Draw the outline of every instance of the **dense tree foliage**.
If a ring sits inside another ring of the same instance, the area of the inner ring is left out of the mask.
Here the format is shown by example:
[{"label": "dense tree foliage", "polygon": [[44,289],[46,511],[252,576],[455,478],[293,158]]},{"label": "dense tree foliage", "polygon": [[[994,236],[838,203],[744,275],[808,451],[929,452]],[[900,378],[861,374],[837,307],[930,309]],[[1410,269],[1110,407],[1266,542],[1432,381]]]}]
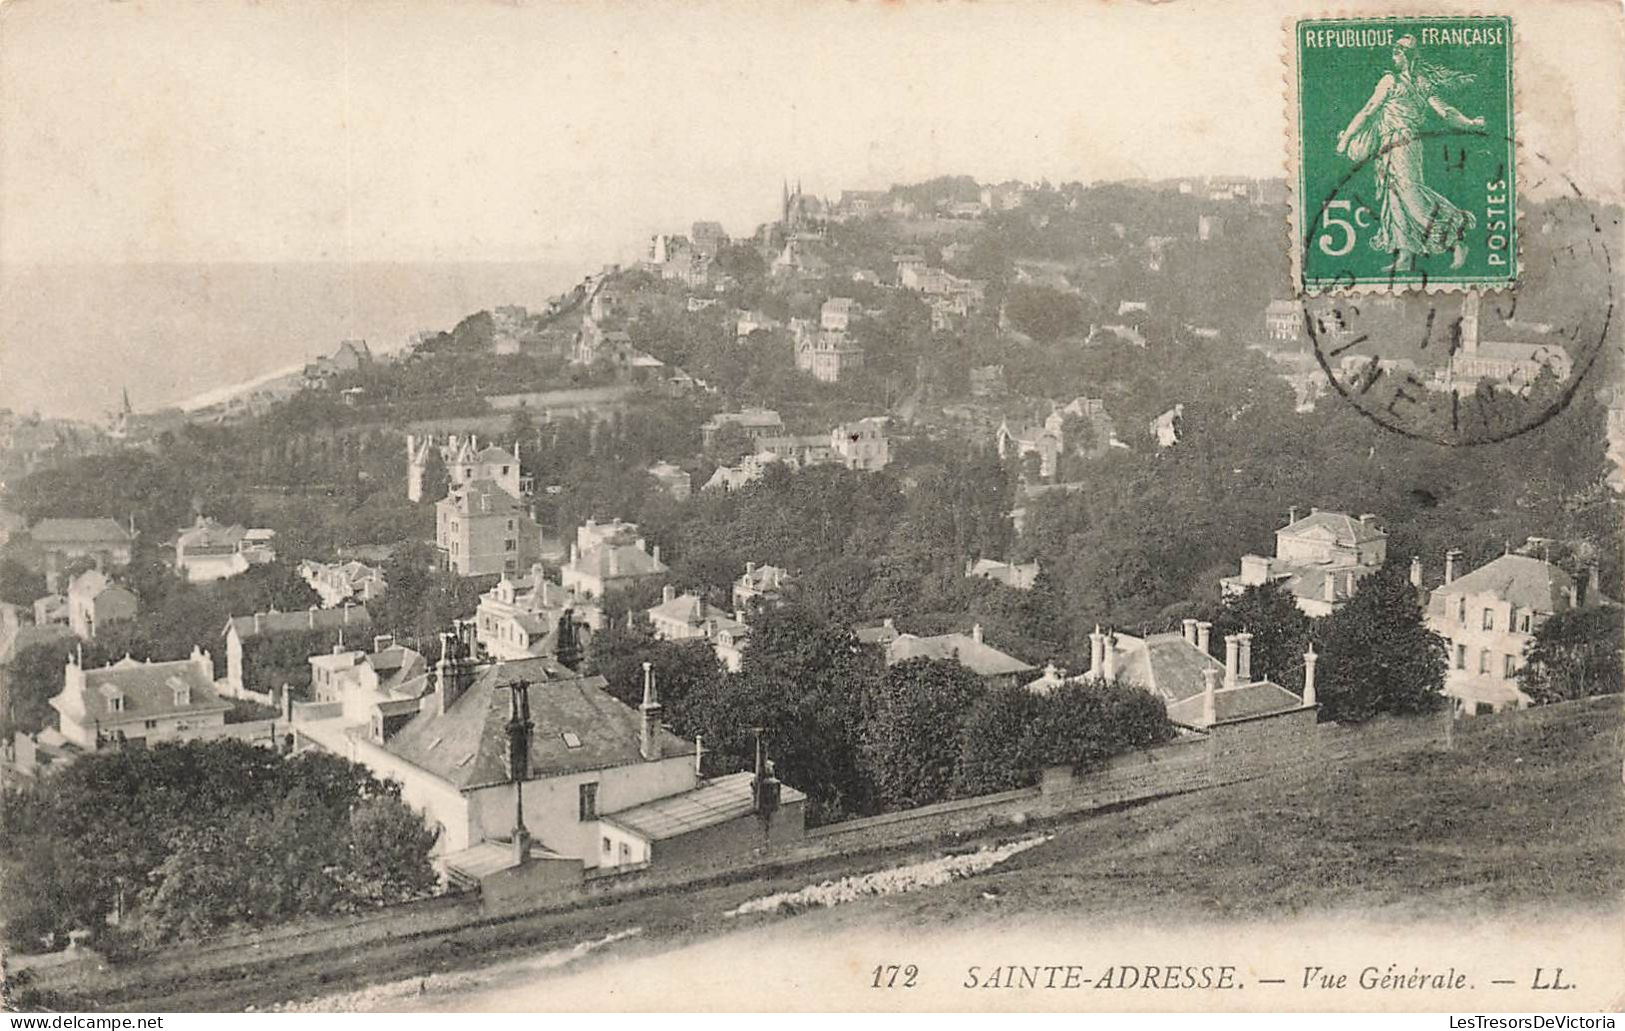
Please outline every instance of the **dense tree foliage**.
[{"label": "dense tree foliage", "polygon": [[1554,615],[1540,626],[1525,653],[1518,677],[1519,687],[1537,703],[1550,703],[1621,691],[1625,682],[1620,659],[1625,642],[1620,609],[1615,606],[1597,606],[1577,609]]},{"label": "dense tree foliage", "polygon": [[1379,713],[1411,714],[1432,711],[1443,703],[1442,689],[1447,660],[1443,640],[1427,628],[1406,569],[1392,563],[1362,580],[1352,600],[1323,621],[1324,654],[1316,672],[1322,719],[1358,722]]},{"label": "dense tree foliage", "polygon": [[436,882],[427,858],[434,836],[398,797],[398,786],[377,780],[361,766],[323,752],[288,758],[237,741],[170,744],[89,755],[26,791],[8,790],[0,800],[7,832],[0,844],[8,890],[4,893],[7,944],[29,952],[77,927],[100,929],[109,913],[119,916],[117,931],[105,932],[126,944],[156,944],[199,936],[238,924],[259,924],[305,913],[328,913],[427,894]]}]

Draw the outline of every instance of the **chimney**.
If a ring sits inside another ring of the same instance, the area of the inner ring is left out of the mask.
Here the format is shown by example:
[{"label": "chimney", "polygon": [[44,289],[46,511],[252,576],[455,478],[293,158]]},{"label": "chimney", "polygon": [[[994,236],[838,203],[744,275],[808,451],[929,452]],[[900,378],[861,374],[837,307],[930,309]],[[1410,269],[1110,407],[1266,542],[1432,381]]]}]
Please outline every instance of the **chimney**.
[{"label": "chimney", "polygon": [[443,716],[472,684],[475,674],[473,663],[463,646],[461,629],[441,633],[441,656],[436,665],[436,686],[435,691],[437,711]]},{"label": "chimney", "polygon": [[1117,673],[1117,636],[1114,631],[1105,633],[1103,640],[1103,657],[1102,678],[1108,681],[1113,680]]},{"label": "chimney", "polygon": [[256,612],[253,617],[253,621],[254,631],[256,635],[262,632],[263,626],[263,613]]},{"label": "chimney", "polygon": [[608,554],[608,576],[612,578],[619,576],[619,566],[620,566],[617,546],[612,544],[607,546]]},{"label": "chimney", "polygon": [[1456,577],[1456,565],[1462,556],[1462,552],[1458,549],[1449,549],[1445,555],[1444,584],[1450,584]]},{"label": "chimney", "polygon": [[734,613],[735,621],[742,624],[746,622],[746,613],[744,607],[736,607]]},{"label": "chimney", "polygon": [[1232,634],[1225,636],[1226,653],[1225,662],[1225,686],[1233,686],[1237,683],[1240,649],[1239,635]]},{"label": "chimney", "polygon": [[1237,674],[1239,683],[1252,683],[1250,665],[1252,635],[1248,632],[1244,631],[1237,635],[1239,650]]},{"label": "chimney", "polygon": [[578,545],[571,542],[569,553],[569,565],[574,566],[578,565],[579,553]]},{"label": "chimney", "polygon": [[1419,556],[1413,556],[1410,568],[1409,580],[1413,587],[1421,589],[1423,576],[1423,568],[1421,560]]},{"label": "chimney", "polygon": [[1210,727],[1217,722],[1216,709],[1216,686],[1220,671],[1209,665],[1202,672],[1204,682],[1203,699],[1203,726]]},{"label": "chimney", "polygon": [[351,606],[347,604],[342,606],[342,623],[347,626],[350,622]]},{"label": "chimney", "polygon": [[1198,621],[1197,626],[1197,634],[1196,647],[1205,654],[1210,653],[1210,644],[1212,623],[1208,621]]},{"label": "chimney", "polygon": [[974,642],[978,644],[983,643],[983,630],[982,626],[979,622],[973,625],[971,636]]},{"label": "chimney", "polygon": [[882,621],[882,625],[885,630],[895,632],[895,625],[893,617],[884,617]]},{"label": "chimney", "polygon": [[746,567],[746,576],[750,577],[754,574],[755,568],[755,563],[747,560]]},{"label": "chimney", "polygon": [[1291,506],[1289,509],[1289,525],[1298,521],[1298,510],[1296,506]]},{"label": "chimney", "polygon": [[1187,618],[1182,620],[1182,627],[1184,640],[1189,644],[1193,646],[1197,646],[1197,627],[1198,621],[1193,618]]},{"label": "chimney", "polygon": [[655,563],[660,563],[660,547],[657,543],[652,550],[652,558]]},{"label": "chimney", "polygon": [[376,635],[373,642],[374,648],[374,652],[379,652],[394,644],[394,634],[387,635]]},{"label": "chimney", "polygon": [[644,661],[643,665],[644,675],[644,694],[640,710],[641,716],[640,753],[645,761],[656,761],[661,758],[658,739],[661,708],[659,701],[651,662]]},{"label": "chimney", "polygon": [[1090,659],[1089,676],[1093,678],[1099,678],[1103,675],[1104,655],[1104,643],[1105,639],[1098,624],[1090,635]]},{"label": "chimney", "polygon": [[307,610],[307,625],[310,629],[314,629],[316,625],[316,608],[314,607]]},{"label": "chimney", "polygon": [[662,590],[662,603],[669,603],[675,600],[676,594],[674,585],[666,584]]},{"label": "chimney", "polygon": [[1304,686],[1302,698],[1302,704],[1306,707],[1317,705],[1315,677],[1316,665],[1318,657],[1311,644],[1304,654]]},{"label": "chimney", "polygon": [[1368,528],[1375,528],[1377,524],[1377,515],[1373,513],[1364,513],[1359,516],[1359,522],[1364,526]]}]

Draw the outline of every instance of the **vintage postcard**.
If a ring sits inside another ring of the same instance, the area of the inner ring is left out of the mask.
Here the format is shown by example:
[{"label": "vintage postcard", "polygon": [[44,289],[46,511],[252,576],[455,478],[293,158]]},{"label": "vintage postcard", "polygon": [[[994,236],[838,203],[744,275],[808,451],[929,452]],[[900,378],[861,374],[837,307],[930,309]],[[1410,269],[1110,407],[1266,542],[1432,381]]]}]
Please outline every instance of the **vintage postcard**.
[{"label": "vintage postcard", "polygon": [[866,1012],[923,1024],[951,1012],[1264,1014],[1375,1012],[1435,1027],[1610,1028],[1625,1000],[1625,393],[1620,387],[1625,128],[1625,15],[1618,0],[1358,2],[543,0],[13,0],[0,6],[0,1003],[13,1027],[156,1027],[396,1013],[653,1013]]}]

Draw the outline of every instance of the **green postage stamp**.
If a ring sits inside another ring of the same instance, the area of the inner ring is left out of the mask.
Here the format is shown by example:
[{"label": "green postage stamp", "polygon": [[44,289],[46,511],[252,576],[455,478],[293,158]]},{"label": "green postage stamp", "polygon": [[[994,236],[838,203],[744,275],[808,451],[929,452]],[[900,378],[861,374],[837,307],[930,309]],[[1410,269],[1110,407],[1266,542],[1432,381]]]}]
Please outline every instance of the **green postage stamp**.
[{"label": "green postage stamp", "polygon": [[1296,284],[1302,292],[1494,289],[1512,286],[1518,275],[1512,18],[1499,16],[1303,19],[1292,25],[1292,158],[1296,161],[1294,191],[1294,269]]}]

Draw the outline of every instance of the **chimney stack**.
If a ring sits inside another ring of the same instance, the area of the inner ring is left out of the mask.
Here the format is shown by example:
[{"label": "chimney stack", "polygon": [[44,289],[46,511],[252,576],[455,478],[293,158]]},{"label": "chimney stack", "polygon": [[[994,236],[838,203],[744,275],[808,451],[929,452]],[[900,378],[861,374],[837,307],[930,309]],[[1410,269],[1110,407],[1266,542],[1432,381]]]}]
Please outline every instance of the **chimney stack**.
[{"label": "chimney stack", "polygon": [[1318,656],[1311,644],[1304,654],[1304,685],[1302,702],[1305,707],[1317,705],[1315,674]]},{"label": "chimney stack", "polygon": [[1189,644],[1193,646],[1197,646],[1197,627],[1198,621],[1193,618],[1187,618],[1182,620],[1182,627],[1184,640]]},{"label": "chimney stack", "polygon": [[982,626],[979,622],[973,625],[972,632],[972,638],[975,643],[979,644],[983,643],[983,630]]},{"label": "chimney stack", "polygon": [[1250,632],[1244,631],[1236,635],[1239,646],[1239,651],[1237,673],[1238,683],[1251,683],[1252,679],[1250,665],[1252,636]]},{"label": "chimney stack", "polygon": [[1098,624],[1090,635],[1090,658],[1089,677],[1094,678],[1099,678],[1103,676],[1104,657],[1104,643],[1105,639]]},{"label": "chimney stack", "polygon": [[1423,577],[1423,568],[1421,560],[1419,556],[1413,556],[1410,568],[1409,580],[1413,587],[1421,589]]},{"label": "chimney stack", "polygon": [[651,557],[655,563],[659,563],[661,550],[660,545],[657,544],[652,547]]},{"label": "chimney stack", "polygon": [[1240,644],[1238,634],[1225,635],[1226,654],[1225,663],[1225,686],[1234,686],[1237,682],[1239,664]]},{"label": "chimney stack", "polygon": [[1298,521],[1298,509],[1295,505],[1289,508],[1289,525]]},{"label": "chimney stack", "polygon": [[1199,650],[1206,654],[1210,652],[1210,644],[1212,623],[1207,621],[1199,621],[1197,624],[1197,638],[1196,643]]},{"label": "chimney stack", "polygon": [[1449,549],[1445,555],[1444,584],[1450,584],[1456,577],[1456,566],[1463,553],[1458,549]]},{"label": "chimney stack", "polygon": [[1113,680],[1117,674],[1117,656],[1116,652],[1117,636],[1114,631],[1109,631],[1104,635],[1103,646],[1103,662],[1102,677],[1108,681]]},{"label": "chimney stack", "polygon": [[662,603],[669,603],[674,601],[676,596],[675,587],[670,584],[666,584],[662,590]]},{"label": "chimney stack", "polygon": [[644,694],[640,709],[641,717],[640,754],[645,761],[658,761],[661,757],[658,738],[660,723],[661,706],[659,701],[651,662],[644,661],[643,665],[644,675]]},{"label": "chimney stack", "polygon": [[1203,670],[1204,689],[1203,694],[1203,723],[1205,727],[1210,727],[1217,722],[1216,709],[1216,686],[1219,675],[1219,671],[1210,665]]}]

